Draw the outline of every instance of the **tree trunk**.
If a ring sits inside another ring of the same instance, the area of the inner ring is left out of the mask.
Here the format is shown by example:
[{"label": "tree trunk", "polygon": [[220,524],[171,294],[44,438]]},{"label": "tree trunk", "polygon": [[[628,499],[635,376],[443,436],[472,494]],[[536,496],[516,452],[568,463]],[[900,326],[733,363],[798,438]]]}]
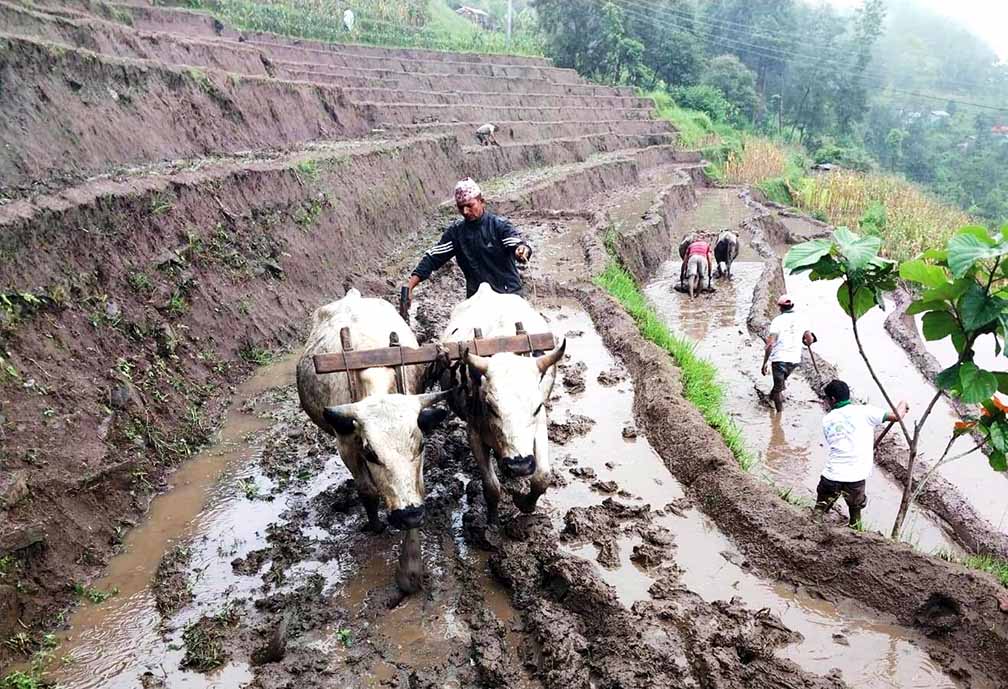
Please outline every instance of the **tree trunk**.
[{"label": "tree trunk", "polygon": [[891,531],[890,538],[894,540],[898,539],[904,522],[910,506],[913,493],[913,474],[917,457],[917,439],[915,438],[910,448],[907,466],[907,472],[899,508]]}]

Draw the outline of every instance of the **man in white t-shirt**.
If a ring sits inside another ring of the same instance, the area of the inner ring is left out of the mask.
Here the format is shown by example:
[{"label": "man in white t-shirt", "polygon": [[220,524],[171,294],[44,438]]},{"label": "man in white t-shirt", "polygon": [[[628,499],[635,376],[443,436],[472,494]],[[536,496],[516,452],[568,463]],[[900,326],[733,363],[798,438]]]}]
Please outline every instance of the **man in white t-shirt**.
[{"label": "man in white t-shirt", "polygon": [[783,391],[788,377],[801,362],[802,356],[802,348],[817,341],[816,336],[811,331],[804,328],[804,319],[794,311],[794,301],[787,295],[782,295],[777,303],[781,313],[772,320],[765,346],[765,354],[762,366],[762,374],[767,376],[769,363],[773,376],[773,386],[770,396],[778,413],[782,411]]},{"label": "man in white t-shirt", "polygon": [[851,404],[849,387],[844,381],[832,380],[824,389],[825,400],[830,409],[823,419],[823,429],[828,455],[817,489],[815,515],[819,517],[829,510],[838,498],[842,495],[848,507],[850,525],[855,526],[860,520],[862,510],[867,502],[865,487],[874,465],[875,428],[883,423],[897,420],[905,415],[908,409],[907,403],[903,401],[896,405],[897,415],[871,405]]}]

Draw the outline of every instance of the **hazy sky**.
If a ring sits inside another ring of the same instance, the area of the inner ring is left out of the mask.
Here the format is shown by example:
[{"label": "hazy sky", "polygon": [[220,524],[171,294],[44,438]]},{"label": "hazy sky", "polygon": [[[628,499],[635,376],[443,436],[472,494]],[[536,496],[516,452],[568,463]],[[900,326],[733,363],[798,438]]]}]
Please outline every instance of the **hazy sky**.
[{"label": "hazy sky", "polygon": [[[1008,0],[915,0],[920,5],[957,20],[979,36],[995,50],[1002,61],[1008,61]],[[827,0],[838,7],[853,7],[861,4],[861,0]]]}]

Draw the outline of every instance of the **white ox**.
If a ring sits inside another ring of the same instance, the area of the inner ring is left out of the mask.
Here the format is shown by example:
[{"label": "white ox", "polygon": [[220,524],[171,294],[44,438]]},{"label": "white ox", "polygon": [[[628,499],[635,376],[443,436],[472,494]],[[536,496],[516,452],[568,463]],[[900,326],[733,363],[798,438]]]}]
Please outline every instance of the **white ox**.
[{"label": "white ox", "polygon": [[[468,354],[465,360],[471,375],[464,382],[464,398],[454,411],[466,418],[471,449],[480,469],[489,523],[496,521],[501,488],[490,454],[491,449],[507,472],[516,477],[530,476],[529,494],[515,496],[515,503],[525,513],[534,511],[538,499],[548,487],[551,473],[545,403],[551,393],[556,377],[555,365],[564,354],[565,340],[559,347],[544,355],[535,358],[505,352],[486,357]],[[496,293],[484,282],[474,295],[454,308],[449,323],[442,334],[442,342],[465,341],[474,338],[474,328],[480,328],[484,338],[514,335],[516,322],[521,322],[528,333],[548,332],[549,328],[543,317],[520,295]]]},{"label": "white ox", "polygon": [[378,516],[379,503],[383,500],[388,508],[390,525],[406,531],[396,580],[407,593],[418,588],[420,571],[418,530],[424,519],[423,435],[445,419],[448,411],[430,407],[446,397],[448,393],[416,394],[422,373],[411,366],[404,367],[406,394],[397,394],[394,369],[381,367],[352,372],[359,400],[352,400],[345,372],[316,374],[313,355],[341,351],[340,329],[349,326],[354,349],[387,348],[391,331],[397,332],[401,346],[417,347],[417,339],[393,306],[382,299],[362,298],[357,289],[350,289],[343,298],[321,307],[314,312],[312,329],[297,368],[297,384],[301,406],[317,426],[336,437],[341,457],[351,473],[366,512],[370,529],[379,531],[384,527]]}]

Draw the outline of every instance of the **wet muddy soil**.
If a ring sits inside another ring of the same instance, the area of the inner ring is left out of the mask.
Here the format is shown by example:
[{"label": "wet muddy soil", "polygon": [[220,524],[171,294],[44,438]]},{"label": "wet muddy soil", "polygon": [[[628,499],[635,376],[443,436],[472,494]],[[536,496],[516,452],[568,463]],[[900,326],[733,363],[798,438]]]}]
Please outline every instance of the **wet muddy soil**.
[{"label": "wet muddy soil", "polygon": [[[634,376],[606,350],[603,334],[580,305],[548,301],[544,282],[532,295],[557,334],[568,337],[568,355],[549,407],[554,482],[535,515],[522,516],[505,499],[500,526],[486,529],[482,496],[461,423],[451,419],[428,439],[425,453],[428,520],[421,533],[426,574],[423,592],[403,599],[391,579],[401,542],[397,532],[362,533],[363,512],[331,441],[320,435],[300,411],[288,368],[266,369],[262,385],[242,391],[222,435],[239,439],[230,460],[208,472],[199,489],[208,500],[204,509],[178,511],[184,527],[152,542],[132,588],[125,584],[134,565],[113,566],[103,586],[120,586],[125,593],[75,615],[66,647],[80,660],[57,670],[65,686],[280,687],[350,686],[413,687],[987,687],[976,678],[957,678],[941,670],[961,663],[934,660],[934,647],[916,632],[842,597],[768,578],[766,562],[750,565],[751,549],[740,549],[704,515],[712,505],[692,501],[640,428]],[[456,270],[438,273],[413,303],[413,322],[421,341],[437,333],[463,288]],[[546,254],[567,229],[547,234],[531,223],[532,242]]]}]

